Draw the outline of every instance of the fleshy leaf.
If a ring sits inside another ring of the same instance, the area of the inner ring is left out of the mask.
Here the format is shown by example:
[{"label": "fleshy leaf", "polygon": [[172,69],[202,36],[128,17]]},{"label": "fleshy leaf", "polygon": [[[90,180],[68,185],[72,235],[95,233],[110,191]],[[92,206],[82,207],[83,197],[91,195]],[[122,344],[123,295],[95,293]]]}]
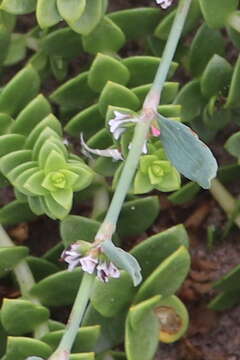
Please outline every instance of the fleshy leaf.
[{"label": "fleshy leaf", "polygon": [[118,267],[128,272],[131,276],[133,280],[134,286],[136,286],[141,282],[142,278],[141,273],[141,269],[136,259],[131,255],[120,248],[115,246],[114,245],[111,241],[107,240],[101,245],[102,248],[105,253],[114,264]]},{"label": "fleshy leaf", "polygon": [[211,185],[211,180],[216,176],[217,168],[218,168],[217,163],[211,151],[198,137],[193,131],[184,124],[174,121],[169,120],[159,115],[158,120],[161,131],[160,139],[163,145],[168,158],[180,173],[181,173],[186,177],[196,182],[205,189],[208,189]]}]

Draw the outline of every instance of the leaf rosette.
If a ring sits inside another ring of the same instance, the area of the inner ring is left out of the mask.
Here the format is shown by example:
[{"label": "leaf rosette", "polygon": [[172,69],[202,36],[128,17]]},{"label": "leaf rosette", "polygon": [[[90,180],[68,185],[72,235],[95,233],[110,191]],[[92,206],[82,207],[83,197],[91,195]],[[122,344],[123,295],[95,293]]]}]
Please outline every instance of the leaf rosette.
[{"label": "leaf rosette", "polygon": [[159,149],[150,155],[145,155],[140,158],[140,165],[135,178],[134,183],[134,193],[145,193],[150,191],[154,189],[165,192],[173,191],[179,189],[181,185],[181,179],[180,175],[176,169],[171,164],[166,157],[163,149]]}]

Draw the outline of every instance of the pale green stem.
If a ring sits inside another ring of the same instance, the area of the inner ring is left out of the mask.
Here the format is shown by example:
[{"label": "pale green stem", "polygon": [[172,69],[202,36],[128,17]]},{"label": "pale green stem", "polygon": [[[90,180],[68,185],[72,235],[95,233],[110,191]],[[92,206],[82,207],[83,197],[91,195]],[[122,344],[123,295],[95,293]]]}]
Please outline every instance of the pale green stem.
[{"label": "pale green stem", "polygon": [[[236,205],[234,197],[230,194],[224,186],[217,179],[213,179],[215,180],[212,180],[210,191],[212,195],[229,217],[230,216],[234,213],[234,212]],[[240,229],[240,217],[239,215],[235,217],[234,222]]]},{"label": "pale green stem", "polygon": [[187,15],[192,0],[180,0],[172,28],[160,64],[151,89],[145,100],[141,116],[141,121],[136,125],[132,142],[132,145],[125,163],[115,192],[105,218],[96,236],[95,242],[99,243],[105,240],[110,240],[115,230],[120,211],[138,165],[139,159],[141,155],[143,146],[147,136],[151,122],[154,118],[160,99],[162,89],[166,80],[176,49]]},{"label": "pale green stem", "polygon": [[[37,298],[30,296],[29,292],[35,283],[34,278],[30,269],[28,265],[25,260],[21,260],[14,268],[13,271],[17,280],[21,293],[21,295],[29,300],[33,303],[39,305],[41,304],[39,300]],[[10,238],[7,233],[1,225],[0,226],[0,247],[14,247],[15,245]],[[48,332],[49,332],[48,325],[45,321],[44,323],[40,324],[35,328],[34,333],[34,337],[39,338]]]},{"label": "pale green stem", "polygon": [[93,286],[95,276],[85,273],[82,279],[81,284],[72,309],[68,322],[66,326],[65,332],[57,349],[51,357],[51,358],[62,352],[66,352],[70,353],[73,344],[81,323],[82,319],[84,313],[90,297]]},{"label": "pale green stem", "polygon": [[144,107],[150,107],[156,111],[159,104],[160,99],[162,90],[168,74],[170,66],[174,56],[184,25],[192,0],[180,0],[174,22],[171,29],[163,54],[159,68],[154,79],[153,84],[146,98],[144,103]]},{"label": "pale green stem", "polygon": [[[105,218],[95,238],[95,243],[101,242],[105,240],[110,240],[115,230],[116,224],[125,198],[131,183],[137,167],[144,143],[147,137],[150,125],[154,118],[161,92],[169,70],[183,27],[187,15],[191,0],[180,0],[177,12],[172,29],[167,42],[166,48],[152,87],[145,100],[140,119],[135,128],[132,145],[125,163],[115,192]],[[54,360],[61,355],[65,355],[70,352],[75,338],[92,289],[93,280],[89,275],[85,274],[83,279],[70,316],[66,331],[57,349],[50,359]]]}]

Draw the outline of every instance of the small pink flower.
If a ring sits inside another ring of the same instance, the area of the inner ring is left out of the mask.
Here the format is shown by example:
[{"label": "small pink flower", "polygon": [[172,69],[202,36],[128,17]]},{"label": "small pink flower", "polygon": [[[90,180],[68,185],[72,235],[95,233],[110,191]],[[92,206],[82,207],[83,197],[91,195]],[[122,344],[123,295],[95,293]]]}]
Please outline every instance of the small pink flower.
[{"label": "small pink flower", "polygon": [[151,126],[151,131],[153,136],[156,137],[160,136],[160,130],[157,128],[153,126]]},{"label": "small pink flower", "polygon": [[85,256],[80,259],[80,263],[83,271],[88,272],[86,273],[92,274],[95,270],[96,267],[98,263],[98,260],[90,256]]}]

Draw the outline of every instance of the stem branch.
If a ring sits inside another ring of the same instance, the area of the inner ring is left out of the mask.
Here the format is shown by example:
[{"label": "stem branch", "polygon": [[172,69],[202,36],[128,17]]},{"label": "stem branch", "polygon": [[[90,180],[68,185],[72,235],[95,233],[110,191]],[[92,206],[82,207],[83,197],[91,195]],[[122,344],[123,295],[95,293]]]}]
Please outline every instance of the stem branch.
[{"label": "stem branch", "polygon": [[[233,213],[235,209],[235,199],[219,181],[218,179],[213,179],[212,182],[211,186],[210,191],[212,195],[226,213],[227,215],[231,216]],[[238,227],[239,229],[240,227],[240,217],[239,215],[235,217],[234,222]]]},{"label": "stem branch", "polygon": [[[14,267],[13,271],[17,280],[21,293],[23,297],[29,299],[33,304],[41,305],[40,301],[36,298],[31,296],[29,292],[35,283],[35,281],[31,271],[28,265],[25,260],[22,260]],[[0,247],[14,247],[15,245],[10,238],[4,228],[0,224]],[[39,338],[45,334],[49,331],[48,325],[45,321],[44,323],[40,324],[35,328],[34,333],[34,337]]]}]

